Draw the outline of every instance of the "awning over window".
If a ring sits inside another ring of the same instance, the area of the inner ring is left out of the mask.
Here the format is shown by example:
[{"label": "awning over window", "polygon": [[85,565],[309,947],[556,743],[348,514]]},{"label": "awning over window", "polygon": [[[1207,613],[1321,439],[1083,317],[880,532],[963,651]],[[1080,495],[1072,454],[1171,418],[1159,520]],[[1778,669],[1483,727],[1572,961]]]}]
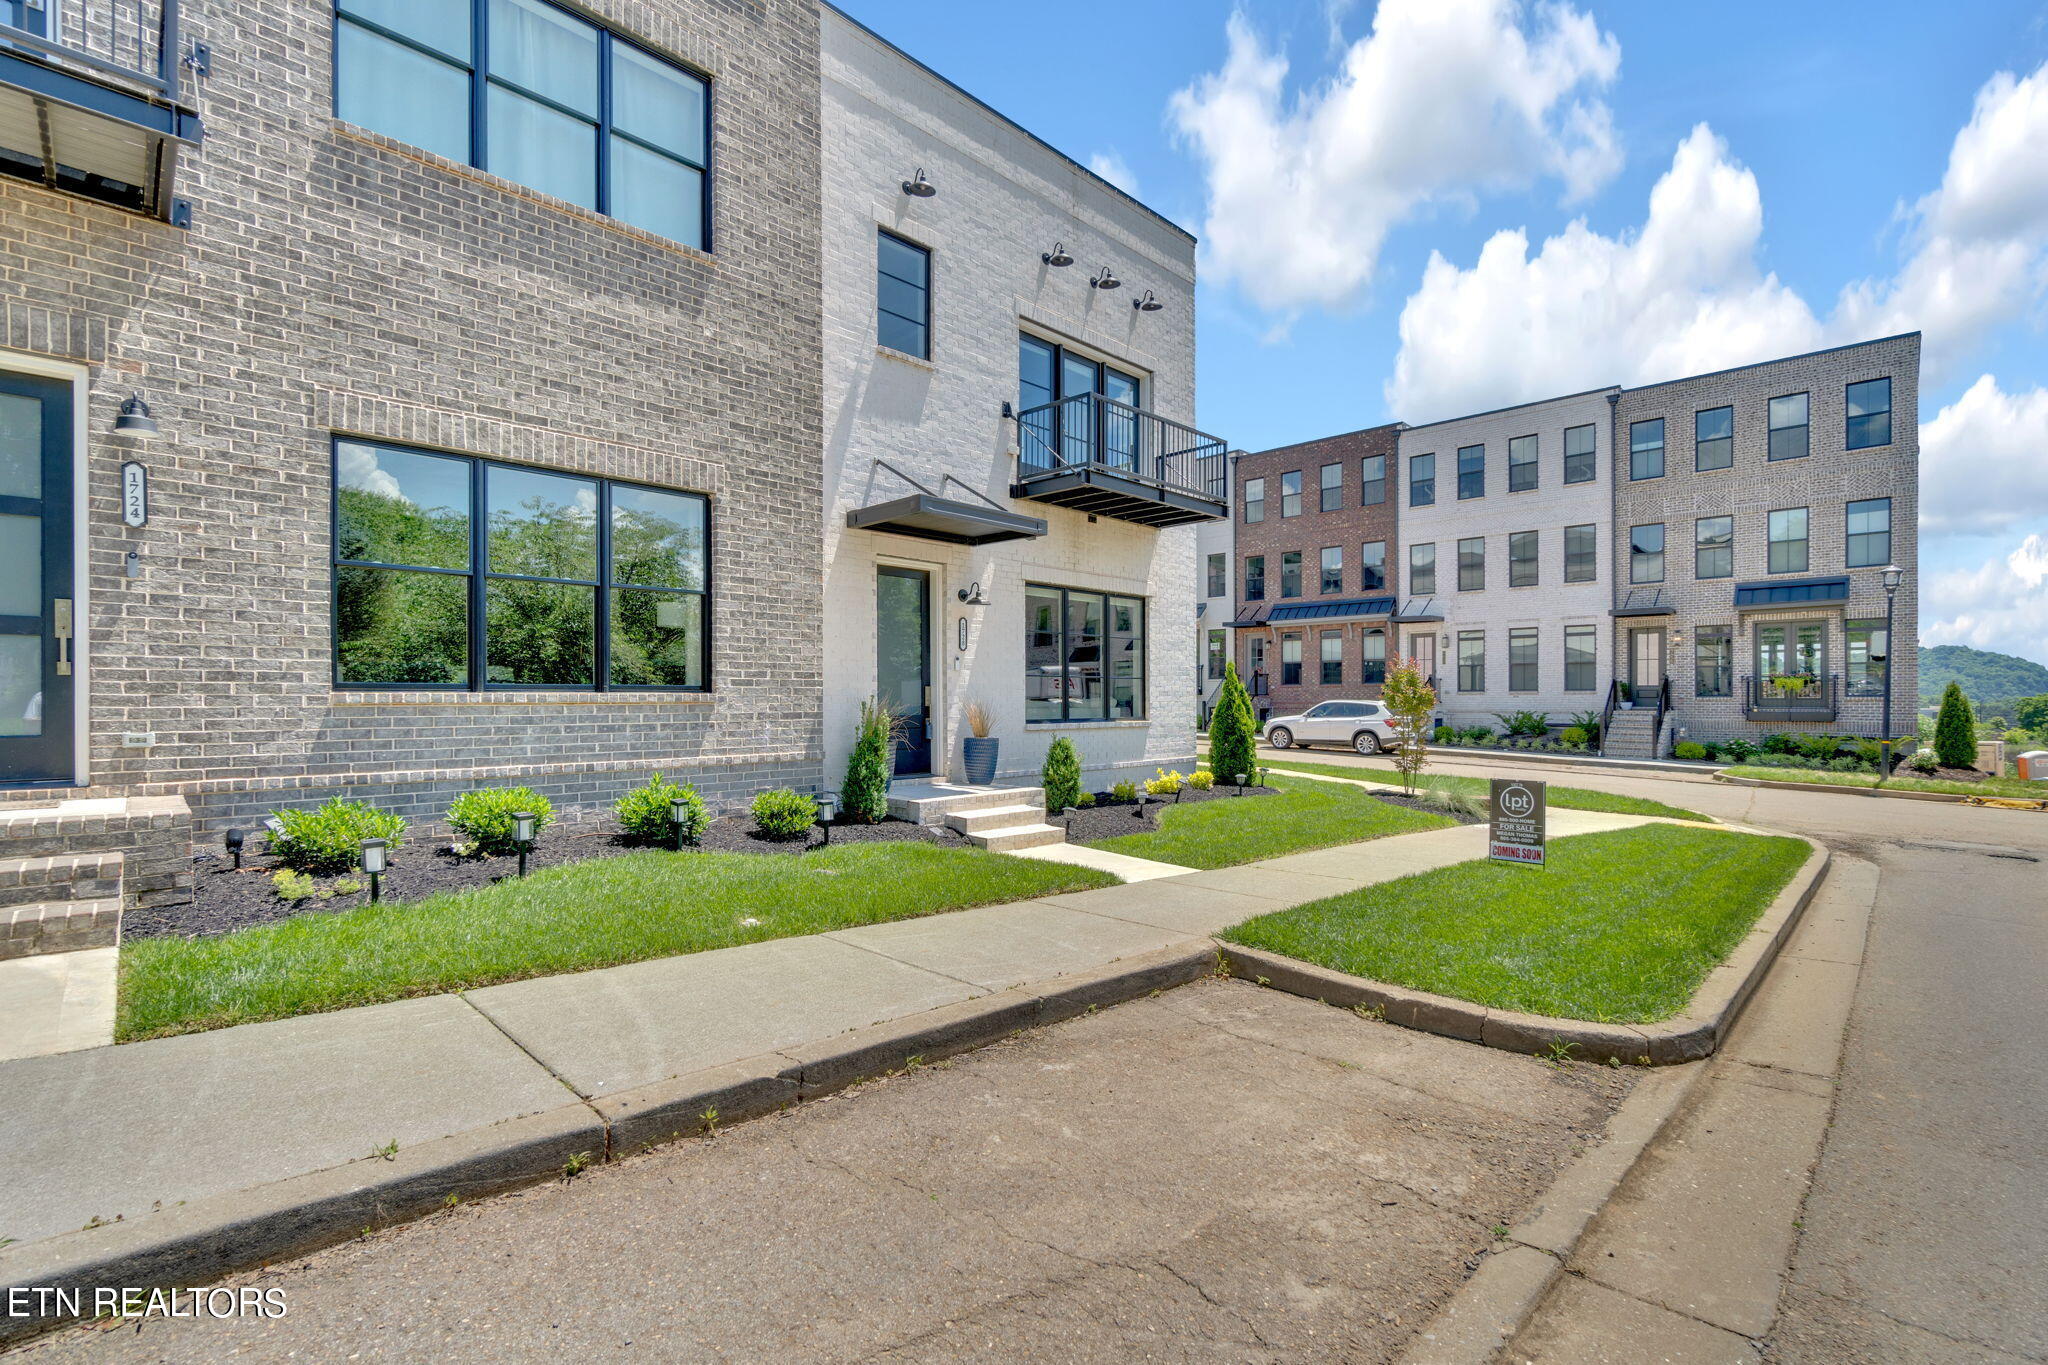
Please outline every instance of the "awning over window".
[{"label": "awning over window", "polygon": [[1245,607],[1236,618],[1228,623],[1231,628],[1245,628],[1258,626],[1265,623],[1264,619],[1267,608],[1262,604],[1250,604]]},{"label": "awning over window", "polygon": [[1267,619],[1269,623],[1313,621],[1337,621],[1390,616],[1397,602],[1391,596],[1323,602],[1282,604],[1274,607]]},{"label": "awning over window", "polygon": [[919,493],[904,498],[851,511],[846,515],[849,528],[885,532],[949,543],[974,546],[1016,539],[1045,536],[1048,523],[1042,519]]},{"label": "awning over window", "polygon": [[1664,588],[1634,588],[1627,591],[1621,604],[1614,608],[1611,614],[1616,617],[1666,616],[1675,614],[1675,607],[1666,597]]},{"label": "awning over window", "polygon": [[1849,595],[1849,580],[1847,575],[1789,580],[1764,580],[1735,585],[1734,605],[1739,611],[1809,603],[1846,601]]},{"label": "awning over window", "polygon": [[1435,597],[1408,599],[1393,617],[1396,622],[1405,623],[1440,622],[1444,619],[1443,611],[1437,606]]}]

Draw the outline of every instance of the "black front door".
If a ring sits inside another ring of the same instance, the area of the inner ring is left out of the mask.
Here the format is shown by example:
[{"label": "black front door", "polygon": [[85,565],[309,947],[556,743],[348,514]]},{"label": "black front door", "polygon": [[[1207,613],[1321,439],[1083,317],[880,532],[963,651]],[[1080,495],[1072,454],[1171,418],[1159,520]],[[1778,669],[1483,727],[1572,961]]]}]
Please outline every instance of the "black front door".
[{"label": "black front door", "polygon": [[902,720],[895,758],[895,772],[902,775],[929,774],[932,770],[930,623],[930,576],[925,571],[884,566],[877,571],[877,694]]},{"label": "black front door", "polygon": [[73,781],[74,634],[72,487],[72,395],[69,383],[0,371],[0,785]]}]

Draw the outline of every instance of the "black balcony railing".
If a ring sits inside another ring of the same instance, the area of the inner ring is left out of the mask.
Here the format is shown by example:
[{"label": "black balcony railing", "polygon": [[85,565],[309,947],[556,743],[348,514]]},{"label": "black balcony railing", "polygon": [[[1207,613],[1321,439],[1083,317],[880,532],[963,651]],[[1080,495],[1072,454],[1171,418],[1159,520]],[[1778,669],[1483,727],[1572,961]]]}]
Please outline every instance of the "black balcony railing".
[{"label": "black balcony railing", "polygon": [[0,4],[0,49],[26,54],[60,68],[76,68],[141,88],[171,104],[179,101],[181,65],[178,0],[52,0],[45,6]]},{"label": "black balcony railing", "polygon": [[1811,720],[1832,721],[1837,715],[1841,683],[1837,675],[1783,675],[1762,677],[1750,676],[1743,678],[1744,713],[1747,718],[1762,720]]},{"label": "black balcony railing", "polygon": [[1226,442],[1218,438],[1098,394],[1082,394],[1017,413],[1019,468],[1015,494],[1159,526],[1220,519],[1226,514],[1228,469]]}]

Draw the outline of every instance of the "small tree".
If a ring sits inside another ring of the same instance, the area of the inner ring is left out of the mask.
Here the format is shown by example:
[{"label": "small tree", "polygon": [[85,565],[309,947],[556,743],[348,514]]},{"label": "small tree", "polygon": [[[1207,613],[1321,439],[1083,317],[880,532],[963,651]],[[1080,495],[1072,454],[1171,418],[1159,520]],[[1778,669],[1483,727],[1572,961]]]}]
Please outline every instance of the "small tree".
[{"label": "small tree", "polygon": [[1210,726],[1210,768],[1218,781],[1234,781],[1237,776],[1253,774],[1255,762],[1257,723],[1249,697],[1239,678],[1233,661],[1226,664],[1226,671]]},{"label": "small tree", "polygon": [[893,772],[894,744],[901,722],[895,712],[877,697],[862,701],[854,745],[841,791],[841,807],[844,817],[856,823],[876,823],[886,818],[888,811],[888,785]]},{"label": "small tree", "polygon": [[2048,693],[2019,699],[2014,704],[2014,723],[2020,729],[2048,732]]},{"label": "small tree", "polygon": [[1063,735],[1054,739],[1049,748],[1040,774],[1047,810],[1053,813],[1078,805],[1081,789],[1081,768],[1077,751],[1069,738]]},{"label": "small tree", "polygon": [[1413,658],[1396,658],[1388,664],[1382,688],[1382,700],[1393,718],[1394,740],[1394,767],[1401,774],[1405,790],[1413,791],[1416,778],[1426,765],[1430,718],[1437,702],[1436,694],[1419,662]]},{"label": "small tree", "polygon": [[1936,722],[1933,748],[1940,763],[1947,767],[1965,768],[1973,766],[1976,758],[1975,721],[1971,705],[1958,684],[1951,681],[1944,691]]}]

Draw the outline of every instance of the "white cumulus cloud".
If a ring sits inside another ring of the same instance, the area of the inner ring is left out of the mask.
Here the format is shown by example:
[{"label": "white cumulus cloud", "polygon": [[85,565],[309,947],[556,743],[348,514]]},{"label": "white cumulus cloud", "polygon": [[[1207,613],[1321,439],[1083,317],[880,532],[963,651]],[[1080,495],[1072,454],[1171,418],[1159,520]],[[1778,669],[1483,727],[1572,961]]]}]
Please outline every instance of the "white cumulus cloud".
[{"label": "white cumulus cloud", "polygon": [[1936,575],[1928,582],[1920,635],[1924,644],[1962,644],[2048,662],[2048,537],[2031,533],[2013,551],[1973,568]]},{"label": "white cumulus cloud", "polygon": [[1568,201],[1594,192],[1619,170],[1620,156],[1609,109],[1595,94],[1619,72],[1620,45],[1586,14],[1556,0],[1380,0],[1369,33],[1349,45],[1332,79],[1290,96],[1287,57],[1269,49],[1241,11],[1230,17],[1226,63],[1175,95],[1169,109],[1176,131],[1204,163],[1208,186],[1204,242],[1211,276],[1235,282],[1259,306],[1279,313],[1349,303],[1371,283],[1381,247],[1392,227],[1439,204],[1469,204],[1478,193],[1525,187],[1544,175],[1561,181]]},{"label": "white cumulus cloud", "polygon": [[1922,529],[1928,535],[2003,531],[2030,519],[2048,521],[2048,389],[2037,388],[2017,393],[2005,393],[1994,376],[1986,374],[1921,427]]},{"label": "white cumulus cloud", "polygon": [[1089,167],[1094,173],[1131,196],[1139,197],[1138,180],[1121,155],[1113,149],[1093,153],[1089,160]]}]

